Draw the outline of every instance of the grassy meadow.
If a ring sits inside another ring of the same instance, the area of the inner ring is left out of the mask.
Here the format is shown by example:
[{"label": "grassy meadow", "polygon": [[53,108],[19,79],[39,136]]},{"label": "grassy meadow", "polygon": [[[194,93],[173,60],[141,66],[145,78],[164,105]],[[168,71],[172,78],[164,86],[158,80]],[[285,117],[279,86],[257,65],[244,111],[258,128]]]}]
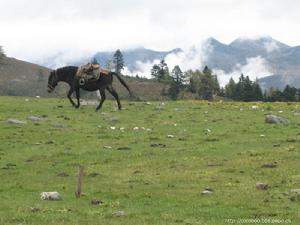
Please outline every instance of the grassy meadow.
[{"label": "grassy meadow", "polygon": [[[124,110],[116,111],[116,101],[106,101],[101,111],[95,112],[95,105],[85,105],[78,109],[73,109],[67,99],[56,99],[13,97],[0,97],[0,224],[7,225],[55,225],[68,224],[107,225],[124,224],[133,225],[180,224],[184,225],[201,224],[217,225],[232,224],[300,224],[300,196],[289,191],[300,187],[300,117],[293,114],[300,109],[300,105],[296,103],[250,103],[194,101],[154,102],[134,102],[122,101]],[[75,195],[78,164],[84,165],[83,191],[85,195],[76,200]],[[270,113],[289,118],[290,123],[286,125],[273,125],[264,123],[265,114]],[[44,201],[40,199],[40,193],[46,191],[58,191],[62,197],[62,201]],[[10,117],[28,122],[22,125],[11,124],[7,122]],[[259,182],[267,183],[270,187],[266,190],[258,190],[255,184]],[[29,115],[41,117],[41,121],[35,122],[28,120]],[[99,205],[91,205],[92,198],[104,202]],[[207,188],[212,190],[212,194],[201,194]],[[271,164],[273,168],[264,168],[264,164]],[[253,109],[253,104],[259,108]]]}]

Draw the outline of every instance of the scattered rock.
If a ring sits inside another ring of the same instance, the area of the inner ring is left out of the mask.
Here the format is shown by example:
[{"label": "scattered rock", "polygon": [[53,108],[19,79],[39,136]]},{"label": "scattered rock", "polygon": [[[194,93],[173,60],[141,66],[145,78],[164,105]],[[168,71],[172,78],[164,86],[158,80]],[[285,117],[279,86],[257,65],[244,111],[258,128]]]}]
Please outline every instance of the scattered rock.
[{"label": "scattered rock", "polygon": [[5,167],[2,167],[2,169],[14,169],[16,166],[16,164],[11,163],[7,163]]},{"label": "scattered rock", "polygon": [[93,172],[89,174],[88,177],[95,177],[100,175],[100,174],[96,172]]},{"label": "scattered rock", "polygon": [[294,116],[300,116],[300,112],[296,112],[295,111]]},{"label": "scattered rock", "polygon": [[54,123],[50,125],[53,126],[51,127],[62,129],[62,128],[66,128],[67,126],[68,125],[58,123]]},{"label": "scattered rock", "polygon": [[131,150],[131,148],[129,147],[120,147],[116,149],[119,150],[124,151]]},{"label": "scattered rock", "polygon": [[91,202],[92,205],[102,205],[103,203],[103,201],[96,199],[92,199]]},{"label": "scattered rock", "polygon": [[291,189],[290,192],[293,193],[300,194],[300,189]]},{"label": "scattered rock", "polygon": [[259,190],[266,190],[270,187],[269,186],[267,183],[263,183],[259,182],[257,183],[256,184],[256,188]]},{"label": "scattered rock", "polygon": [[168,138],[174,138],[176,136],[172,135],[167,135]]},{"label": "scattered rock", "polygon": [[266,115],[265,120],[266,123],[273,124],[285,124],[289,123],[289,120],[285,118],[273,115]]},{"label": "scattered rock", "polygon": [[202,191],[201,194],[204,195],[209,195],[213,193],[214,192],[210,190],[206,190],[206,189]]},{"label": "scattered rock", "polygon": [[112,147],[110,146],[103,146],[103,148],[108,149],[112,149]]},{"label": "scattered rock", "polygon": [[154,108],[156,109],[154,110],[159,111],[163,111],[164,109],[164,107],[158,106]]},{"label": "scattered rock", "polygon": [[164,148],[167,146],[165,144],[157,143],[153,144],[151,144],[150,147],[157,147]]},{"label": "scattered rock", "polygon": [[49,201],[61,200],[61,197],[59,193],[57,192],[42,192],[40,195],[41,199],[44,200],[51,200]]},{"label": "scattered rock", "polygon": [[16,119],[11,118],[6,121],[11,124],[22,125],[27,124],[27,122],[25,121],[23,121]]},{"label": "scattered rock", "polygon": [[260,167],[265,168],[273,168],[277,167],[277,164],[273,163],[275,164],[271,163],[266,163],[268,164],[264,164]]},{"label": "scattered rock", "polygon": [[27,119],[33,122],[39,122],[44,120],[45,119],[37,116],[28,116]]},{"label": "scattered rock", "polygon": [[121,211],[116,211],[112,213],[112,215],[117,217],[121,217],[126,215],[125,211],[119,210]]},{"label": "scattered rock", "polygon": [[57,176],[62,177],[68,177],[70,175],[64,172],[59,172],[57,175]]},{"label": "scattered rock", "polygon": [[35,207],[31,207],[30,209],[32,210],[30,211],[34,213],[40,211],[40,209]]},{"label": "scattered rock", "polygon": [[213,192],[215,190],[211,189],[213,188],[207,187],[203,190]]}]

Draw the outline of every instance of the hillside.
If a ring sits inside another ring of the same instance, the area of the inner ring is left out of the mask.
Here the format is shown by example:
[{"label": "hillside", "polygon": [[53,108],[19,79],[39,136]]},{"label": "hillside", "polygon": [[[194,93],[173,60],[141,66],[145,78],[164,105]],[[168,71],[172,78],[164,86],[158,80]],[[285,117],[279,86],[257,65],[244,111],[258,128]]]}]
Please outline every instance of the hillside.
[{"label": "hillside", "polygon": [[47,78],[50,72],[48,68],[31,63],[23,61],[13,58],[4,57],[0,64],[0,95],[22,95],[26,96],[27,95],[31,96],[40,95],[46,95],[46,88]]},{"label": "hillside", "polygon": [[[56,96],[65,97],[66,93],[69,88],[66,84],[60,83],[53,94],[48,94],[46,90],[48,77],[51,70],[45,67],[12,58],[5,57],[0,66],[0,95],[21,96],[35,96],[52,97]],[[142,79],[138,79],[131,77],[125,77],[125,80],[131,88],[136,96],[140,99],[161,99],[161,93],[164,86],[163,84],[150,80]],[[127,90],[121,85],[119,81],[115,78],[113,84],[120,96],[120,98],[124,98],[128,97]],[[96,97],[96,93],[84,93],[82,90],[82,97]],[[108,93],[107,98],[112,98]]]}]

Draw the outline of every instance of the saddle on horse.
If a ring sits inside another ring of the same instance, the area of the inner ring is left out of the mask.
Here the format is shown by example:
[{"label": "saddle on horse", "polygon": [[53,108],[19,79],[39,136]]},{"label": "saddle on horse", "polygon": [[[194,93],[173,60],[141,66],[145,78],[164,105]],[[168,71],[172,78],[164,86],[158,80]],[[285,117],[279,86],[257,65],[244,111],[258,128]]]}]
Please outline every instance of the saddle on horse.
[{"label": "saddle on horse", "polygon": [[78,68],[76,75],[79,79],[79,84],[82,85],[83,85],[92,80],[97,80],[101,77],[99,76],[108,75],[109,75],[109,71],[104,69],[100,68],[100,65],[96,64],[89,63],[84,65],[83,65]]}]

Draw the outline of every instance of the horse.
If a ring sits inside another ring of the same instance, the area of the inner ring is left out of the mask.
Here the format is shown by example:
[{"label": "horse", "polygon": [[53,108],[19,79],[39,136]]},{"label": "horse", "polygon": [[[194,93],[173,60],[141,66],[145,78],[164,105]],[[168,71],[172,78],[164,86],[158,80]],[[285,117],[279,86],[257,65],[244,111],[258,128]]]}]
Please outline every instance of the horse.
[{"label": "horse", "polygon": [[[79,81],[80,77],[76,76],[77,70],[78,72],[78,67],[74,66],[68,66],[59,68],[50,72],[47,89],[48,93],[51,93],[55,88],[59,82],[63,82],[67,83],[70,87],[67,96],[71,103],[75,108],[80,108],[80,89],[82,89],[90,92],[99,90],[101,98],[100,102],[96,109],[97,112],[101,107],[106,98],[105,89],[116,99],[118,105],[118,109],[121,110],[121,104],[117,93],[112,86],[113,76],[116,76],[120,82],[128,91],[131,97],[133,96],[131,91],[129,87],[121,77],[118,73],[110,71],[104,75],[102,75],[97,79],[90,80],[81,85]],[[77,103],[76,105],[71,96],[75,91],[76,95]]]}]

